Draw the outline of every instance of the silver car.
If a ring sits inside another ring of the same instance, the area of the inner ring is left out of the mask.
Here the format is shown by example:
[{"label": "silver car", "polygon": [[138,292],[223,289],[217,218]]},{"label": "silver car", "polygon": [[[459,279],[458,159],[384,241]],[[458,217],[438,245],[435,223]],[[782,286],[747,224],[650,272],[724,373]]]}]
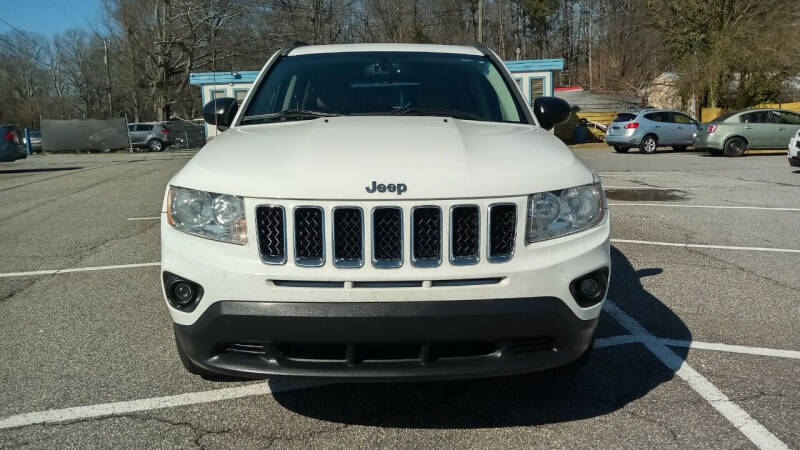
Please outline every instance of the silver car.
[{"label": "silver car", "polygon": [[170,129],[162,123],[156,122],[151,122],[147,123],[132,123],[128,125],[128,132],[132,147],[143,148],[147,148],[154,152],[159,152],[168,146],[173,144],[176,141]]},{"label": "silver car", "polygon": [[697,131],[698,121],[682,112],[673,110],[655,110],[651,109],[637,112],[618,113],[606,131],[606,142],[614,147],[615,152],[626,153],[630,148],[637,147],[641,153],[653,153],[660,147],[671,147],[676,150],[684,150],[692,145],[693,135]]}]

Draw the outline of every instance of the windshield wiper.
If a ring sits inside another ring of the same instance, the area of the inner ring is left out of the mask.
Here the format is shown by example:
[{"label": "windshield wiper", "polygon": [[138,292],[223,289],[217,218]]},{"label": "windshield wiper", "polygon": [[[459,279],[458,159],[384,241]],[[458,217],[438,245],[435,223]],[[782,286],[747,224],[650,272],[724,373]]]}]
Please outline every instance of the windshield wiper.
[{"label": "windshield wiper", "polygon": [[305,119],[338,116],[338,114],[310,110],[296,109],[287,109],[278,112],[246,116],[241,120],[241,124],[266,121],[273,119]]},{"label": "windshield wiper", "polygon": [[405,107],[389,112],[388,115],[404,115],[437,116],[444,116],[457,119],[470,120],[485,121],[486,119],[477,115],[462,111],[441,107]]}]

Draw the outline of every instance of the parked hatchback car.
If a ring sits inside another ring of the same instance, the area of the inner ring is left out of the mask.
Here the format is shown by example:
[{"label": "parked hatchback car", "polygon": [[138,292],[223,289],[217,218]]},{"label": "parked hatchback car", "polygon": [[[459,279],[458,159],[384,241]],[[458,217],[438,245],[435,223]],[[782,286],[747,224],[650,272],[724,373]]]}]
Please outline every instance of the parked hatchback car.
[{"label": "parked hatchback car", "polygon": [[167,184],[161,215],[161,278],[181,360],[189,372],[250,377],[289,376],[364,380],[466,378],[543,370],[584,360],[591,347],[610,276],[609,217],[600,180],[549,130],[570,116],[570,106],[560,98],[538,97],[530,109],[505,66],[494,53],[482,46],[356,44],[321,46],[289,46],[269,59],[241,107],[234,98],[221,98],[203,107],[205,120],[227,130],[205,146]]},{"label": "parked hatchback car", "polygon": [[692,143],[692,139],[697,127],[698,121],[691,117],[679,111],[669,110],[650,110],[635,112],[618,113],[607,129],[606,136],[606,142],[614,147],[615,152],[624,153],[635,146],[641,153],[654,153],[660,147],[670,146],[676,150],[686,150]]},{"label": "parked hatchback car", "polygon": [[19,159],[23,159],[27,157],[27,152],[25,148],[22,144],[21,133],[19,129],[16,125],[8,124],[0,124],[0,162],[11,162]]},{"label": "parked hatchback car", "polygon": [[159,152],[176,141],[170,129],[165,124],[158,122],[150,122],[148,123],[132,123],[128,125],[128,129],[131,145],[138,148],[147,148],[151,151],[155,152]]},{"label": "parked hatchback car", "polygon": [[751,109],[727,114],[699,127],[694,142],[695,148],[706,149],[713,155],[742,156],[749,149],[782,149],[786,147],[787,143],[800,129],[800,114],[790,111],[778,109]]}]

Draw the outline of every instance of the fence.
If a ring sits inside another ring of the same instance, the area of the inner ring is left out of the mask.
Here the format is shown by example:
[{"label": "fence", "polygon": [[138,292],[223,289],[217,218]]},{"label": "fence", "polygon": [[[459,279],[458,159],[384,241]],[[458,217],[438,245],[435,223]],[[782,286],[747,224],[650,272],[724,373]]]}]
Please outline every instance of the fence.
[{"label": "fence", "polygon": [[102,151],[129,147],[128,132],[125,118],[113,118],[115,119],[97,120],[93,119],[85,120],[58,120],[42,119],[41,124],[42,147],[44,151],[68,151],[97,150]]},{"label": "fence", "polygon": [[[794,102],[790,103],[763,103],[750,108],[767,108],[784,109],[794,111],[800,113],[800,102]],[[730,111],[720,108],[709,108],[711,107],[701,109],[701,122],[708,122],[712,121],[724,113]]]}]

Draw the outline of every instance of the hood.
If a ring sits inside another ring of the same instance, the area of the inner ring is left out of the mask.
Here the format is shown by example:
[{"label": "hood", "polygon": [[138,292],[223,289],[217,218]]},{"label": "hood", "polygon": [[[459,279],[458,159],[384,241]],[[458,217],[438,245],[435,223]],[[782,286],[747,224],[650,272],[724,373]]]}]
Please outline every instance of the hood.
[{"label": "hood", "polygon": [[[214,192],[261,198],[339,200],[397,200],[470,198],[514,196],[590,183],[593,175],[558,138],[547,131],[528,125],[467,121],[437,117],[380,117],[350,116],[231,128],[208,143],[170,182],[174,185]],[[406,191],[399,195],[397,189],[369,192],[374,185],[405,185]]]}]

